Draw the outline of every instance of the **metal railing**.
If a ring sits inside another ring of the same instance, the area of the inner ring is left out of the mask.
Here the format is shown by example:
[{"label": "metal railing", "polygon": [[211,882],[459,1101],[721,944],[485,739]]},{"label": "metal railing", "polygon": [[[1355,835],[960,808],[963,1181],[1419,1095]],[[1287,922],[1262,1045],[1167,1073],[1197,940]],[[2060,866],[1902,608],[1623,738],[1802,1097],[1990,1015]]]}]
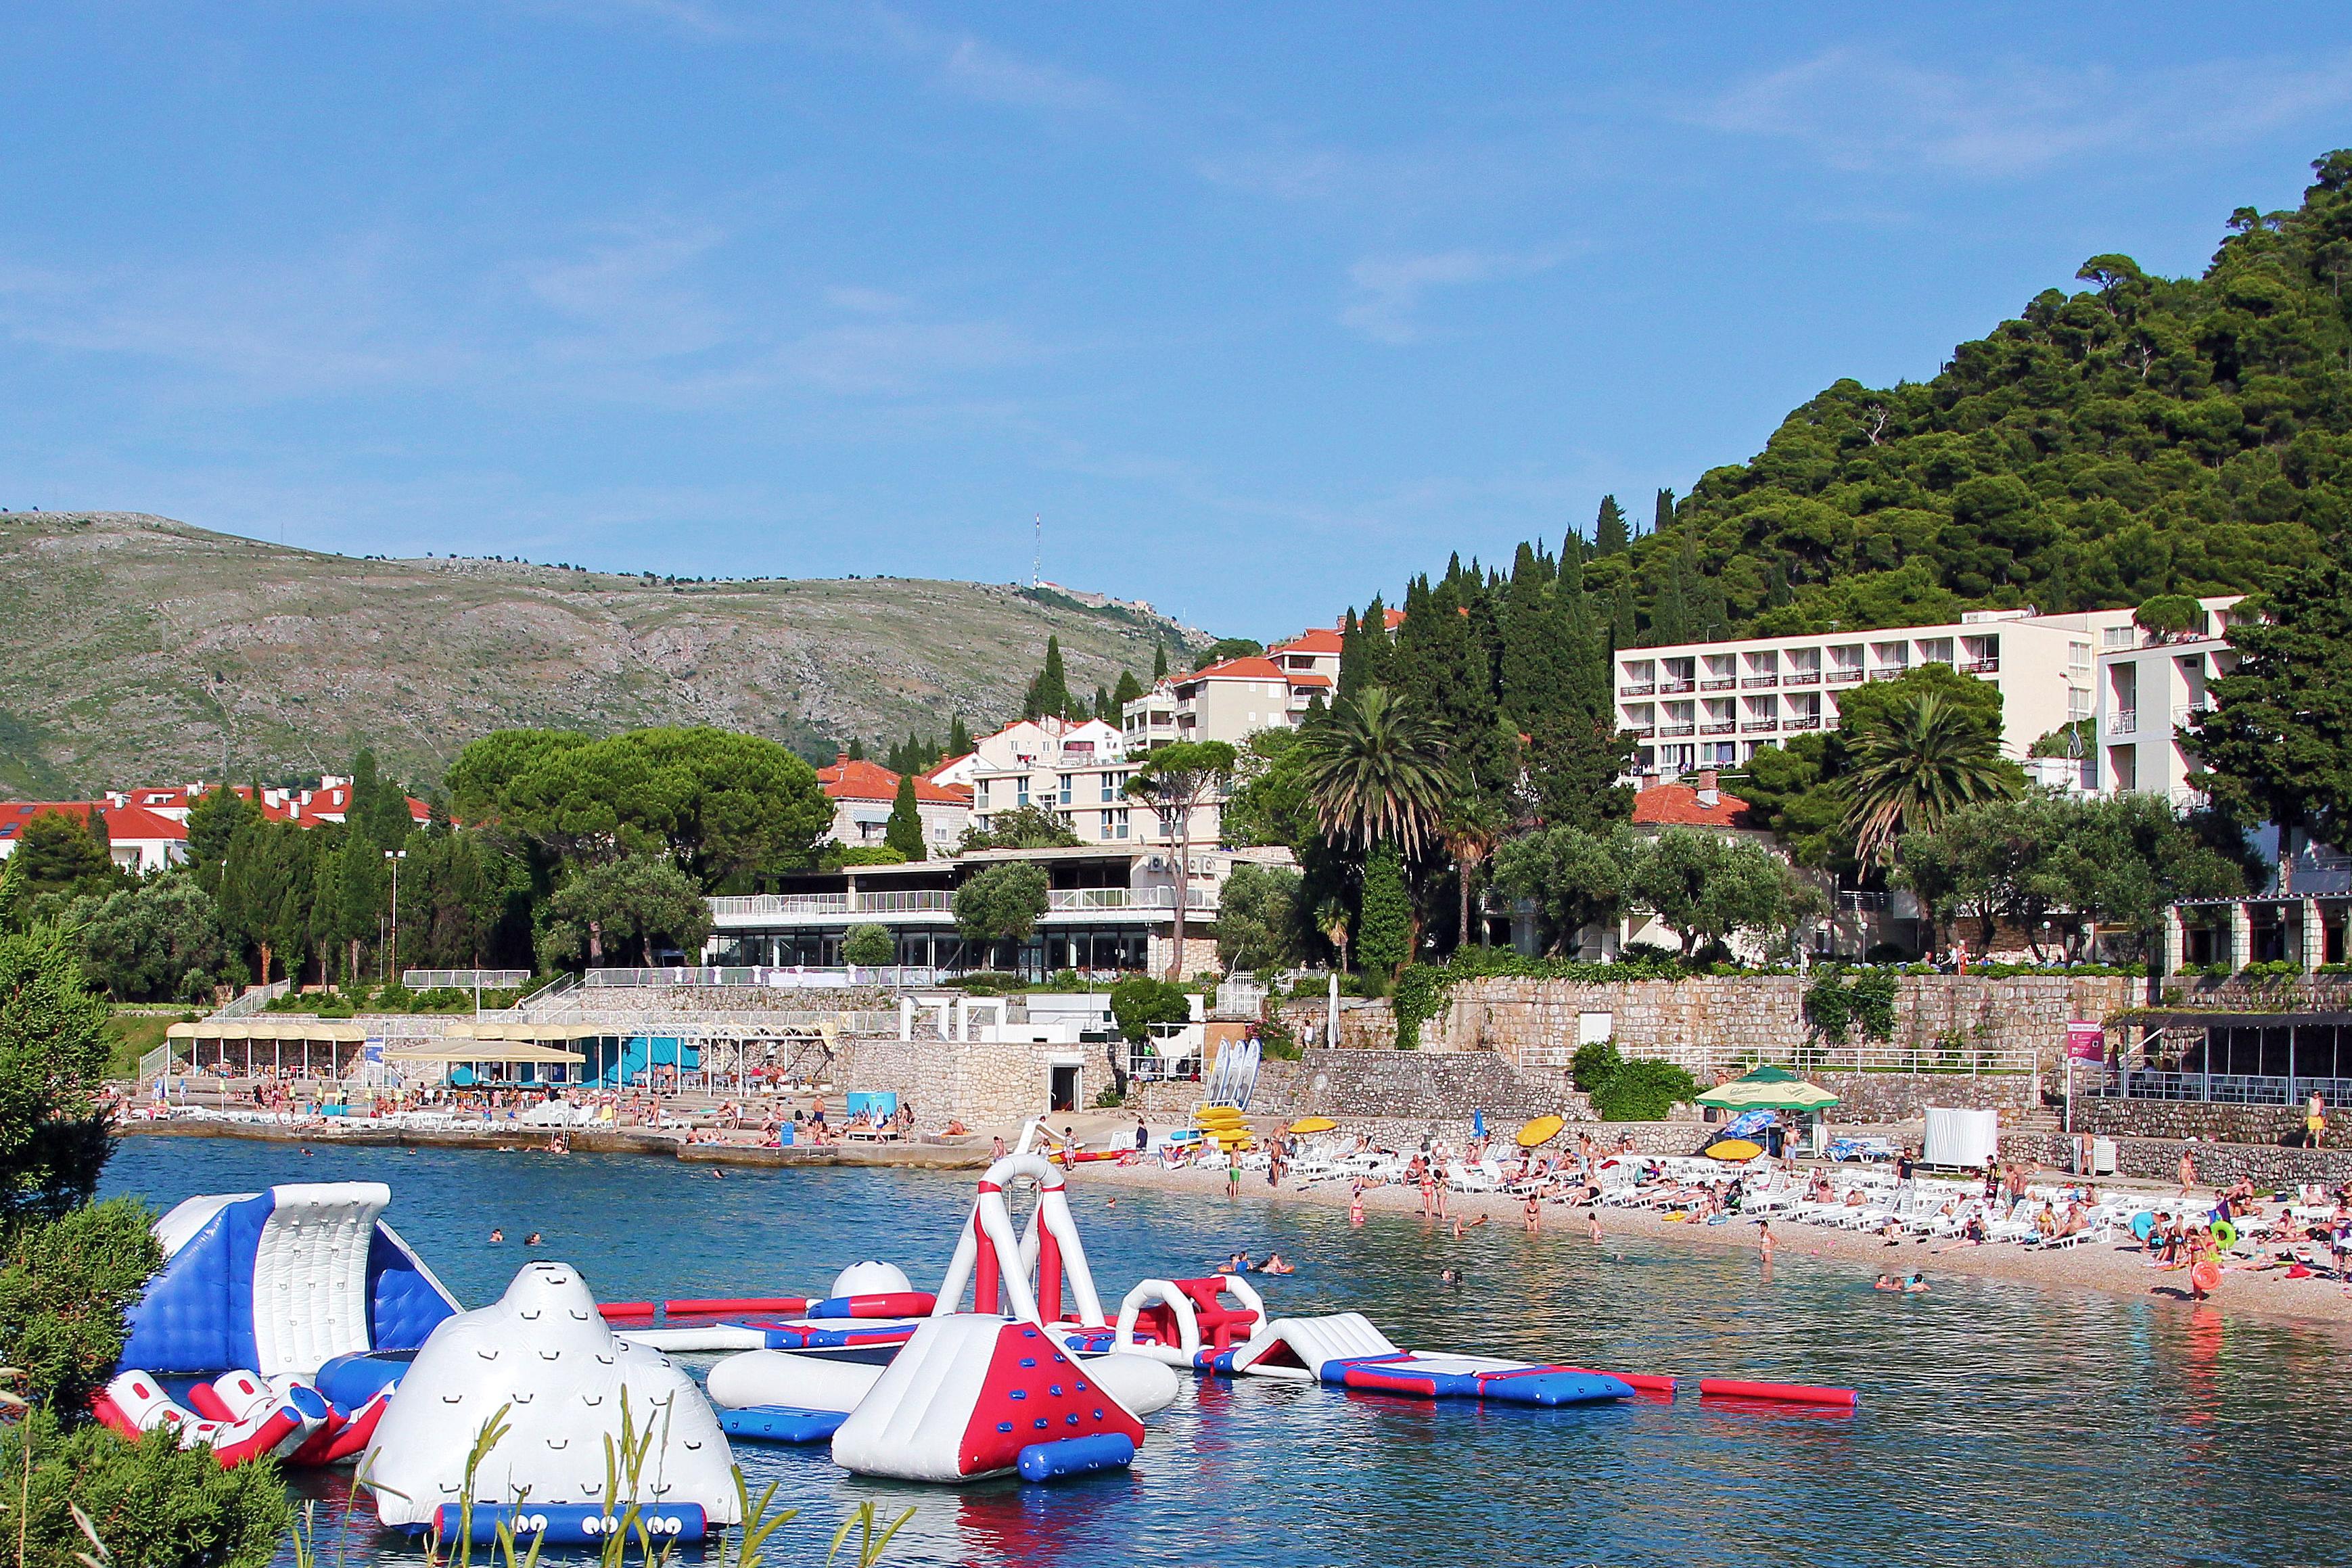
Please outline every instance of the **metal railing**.
[{"label": "metal railing", "polygon": [[[1175,889],[1164,885],[1140,889],[1117,888],[1055,889],[1049,890],[1049,910],[1173,910],[1176,906]],[[1189,910],[1214,910],[1218,906],[1213,889],[1188,887],[1185,907]]]},{"label": "metal railing", "polygon": [[1822,672],[1817,669],[1789,670],[1782,678],[1785,683],[1790,685],[1820,685]]},{"label": "metal railing", "polygon": [[1995,656],[1963,661],[1958,668],[1962,673],[1976,674],[1988,674],[1998,673],[2002,666],[1999,657]]},{"label": "metal railing", "polygon": [[2136,734],[2137,726],[2137,711],[2136,708],[2119,708],[2111,711],[2106,728],[2110,733],[2119,735]]},{"label": "metal railing", "polygon": [[1727,677],[1716,677],[1698,681],[1698,689],[1709,691],[1731,689],[1736,689],[1738,683],[1735,678]]},{"label": "metal railing", "polygon": [[2352,1090],[2352,1079],[2310,1077],[2278,1077],[2119,1069],[2111,1075],[2094,1068],[2095,1081],[2086,1085],[2080,1068],[2074,1089],[2099,1098],[2236,1104],[2290,1106],[2300,1103],[2315,1091],[2332,1104],[2340,1104]]},{"label": "metal railing", "polygon": [[1646,740],[1652,738],[1655,731],[1652,726],[1628,726],[1624,731],[1636,740]]},{"label": "metal railing", "polygon": [[1653,681],[1625,685],[1620,688],[1620,696],[1627,698],[1653,696],[1656,689],[1656,683]]},{"label": "metal railing", "polygon": [[1783,721],[1786,727],[1792,730],[1803,730],[1807,731],[1820,729],[1822,721],[1820,714],[1791,716]]},{"label": "metal railing", "polygon": [[1736,733],[1738,726],[1735,721],[1719,721],[1699,725],[1696,732],[1705,735],[1716,735]]},{"label": "metal railing", "polygon": [[1667,679],[1657,682],[1657,690],[1661,693],[1680,693],[1694,690],[1695,681],[1688,679]]},{"label": "metal railing", "polygon": [[1896,679],[1909,672],[1910,666],[1887,666],[1873,669],[1868,672],[1868,679],[1873,681],[1885,681]]},{"label": "metal railing", "polygon": [[403,971],[402,983],[412,991],[440,989],[470,989],[499,990],[517,988],[529,983],[533,973],[528,970],[412,970]]},{"label": "metal railing", "polygon": [[[1721,1047],[1696,1045],[1627,1054],[1671,1061],[1700,1076],[1727,1071],[1743,1073],[1761,1065],[1773,1065],[1802,1072],[1848,1072],[1971,1076],[2031,1074],[2037,1067],[2037,1053],[2032,1048],[1981,1047],[1965,1043],[1949,1047],[1933,1042],[1919,1044],[1873,1042],[1832,1045],[1809,1040],[1792,1047],[1732,1051]],[[1563,1045],[1538,1056],[1523,1049],[1518,1059],[1526,1066],[1565,1066],[1570,1047]]]},{"label": "metal railing", "polygon": [[2171,714],[2173,724],[2177,727],[2195,726],[2202,723],[2210,711],[2210,707],[2200,704],[2175,705]]},{"label": "metal railing", "polygon": [[1743,733],[1775,732],[1780,728],[1780,721],[1777,718],[1750,720],[1744,721],[1740,727]]},{"label": "metal railing", "polygon": [[1767,689],[1776,687],[1780,681],[1778,674],[1749,675],[1741,679],[1740,685],[1746,689]]},{"label": "metal railing", "polygon": [[1664,724],[1658,727],[1657,733],[1660,737],[1666,738],[1687,737],[1695,733],[1696,726],[1688,722]]},{"label": "metal railing", "polygon": [[218,1017],[246,1017],[257,1016],[267,1011],[268,1003],[289,994],[291,981],[277,981],[266,985],[252,987],[222,1007],[213,1016]]}]

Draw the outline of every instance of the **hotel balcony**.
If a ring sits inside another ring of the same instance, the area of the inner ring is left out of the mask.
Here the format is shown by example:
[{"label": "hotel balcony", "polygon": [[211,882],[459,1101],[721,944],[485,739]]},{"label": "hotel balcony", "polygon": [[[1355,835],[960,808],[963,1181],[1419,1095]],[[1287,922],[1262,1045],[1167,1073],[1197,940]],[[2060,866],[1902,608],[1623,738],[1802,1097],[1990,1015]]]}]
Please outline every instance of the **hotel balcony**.
[{"label": "hotel balcony", "polygon": [[1656,690],[1660,693],[1679,693],[1692,691],[1695,688],[1695,683],[1690,680],[1674,680],[1670,679],[1657,682]]},{"label": "hotel balcony", "polygon": [[1960,672],[1974,675],[1995,674],[2000,670],[2000,658],[1997,656],[1962,661],[1958,667]]},{"label": "hotel balcony", "polygon": [[1619,689],[1620,698],[1633,698],[1647,697],[1653,695],[1656,689],[1654,681],[1621,686]]},{"label": "hotel balcony", "polygon": [[2116,735],[2132,735],[2137,733],[2137,713],[2136,708],[2123,708],[2113,710],[2110,714],[2105,727],[2108,733]]},{"label": "hotel balcony", "polygon": [[1780,727],[1780,721],[1775,718],[1748,720],[1740,725],[1742,733],[1761,733],[1777,732]]},{"label": "hotel balcony", "polygon": [[1721,735],[1737,733],[1738,724],[1732,721],[1719,721],[1699,725],[1696,731],[1702,735]]},{"label": "hotel balcony", "polygon": [[1793,670],[1787,673],[1782,678],[1785,684],[1793,686],[1803,685],[1819,685],[1822,679],[1821,671],[1817,670]]},{"label": "hotel balcony", "polygon": [[1827,683],[1833,686],[1857,684],[1864,679],[1864,671],[1857,668],[1833,668],[1828,672]]},{"label": "hotel balcony", "polygon": [[1738,683],[1735,678],[1726,677],[1718,677],[1698,681],[1699,690],[1724,690],[1736,689]]},{"label": "hotel balcony", "polygon": [[1691,736],[1695,731],[1695,726],[1691,723],[1685,722],[1659,725],[1656,733],[1661,738],[1679,738]]},{"label": "hotel balcony", "polygon": [[1786,728],[1794,731],[1810,731],[1821,728],[1822,721],[1819,714],[1790,716],[1783,721]]},{"label": "hotel balcony", "polygon": [[1745,677],[1741,679],[1739,684],[1744,689],[1770,689],[1779,686],[1780,678],[1777,673]]}]

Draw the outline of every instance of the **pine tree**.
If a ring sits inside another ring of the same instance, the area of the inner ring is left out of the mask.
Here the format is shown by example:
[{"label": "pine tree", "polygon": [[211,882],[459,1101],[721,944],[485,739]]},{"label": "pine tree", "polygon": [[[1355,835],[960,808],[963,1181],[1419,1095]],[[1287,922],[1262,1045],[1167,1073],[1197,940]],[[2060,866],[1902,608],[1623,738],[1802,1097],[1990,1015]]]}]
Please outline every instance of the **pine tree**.
[{"label": "pine tree", "polygon": [[1599,509],[1592,540],[1592,555],[1596,558],[1625,552],[1629,545],[1629,531],[1625,518],[1613,495],[1603,496]]},{"label": "pine tree", "polygon": [[1142,698],[1146,693],[1146,689],[1130,670],[1122,669],[1120,677],[1112,692],[1112,701],[1122,715],[1126,704]]},{"label": "pine tree", "polygon": [[866,754],[862,738],[852,737],[846,750],[847,760],[854,762],[865,760]]},{"label": "pine tree", "polygon": [[920,861],[926,858],[927,851],[912,773],[900,774],[892,809],[887,824],[884,841],[887,847],[898,850],[909,861]]}]

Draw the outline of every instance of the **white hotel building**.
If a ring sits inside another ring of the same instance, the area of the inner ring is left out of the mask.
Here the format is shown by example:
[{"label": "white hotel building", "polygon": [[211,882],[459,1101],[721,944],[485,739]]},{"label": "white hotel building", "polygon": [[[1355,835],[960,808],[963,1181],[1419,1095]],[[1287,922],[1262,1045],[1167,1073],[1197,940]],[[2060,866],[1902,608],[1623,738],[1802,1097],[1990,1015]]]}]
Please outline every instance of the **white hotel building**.
[{"label": "white hotel building", "polygon": [[[2202,600],[2208,626],[2197,635],[2167,642],[2136,626],[2130,608],[2042,616],[2028,610],[1970,612],[1958,624],[1802,635],[1619,650],[1613,668],[1618,722],[1637,742],[1633,772],[1641,777],[1666,777],[1745,763],[1759,749],[1838,724],[1840,693],[1937,662],[1994,683],[2003,694],[2003,751],[2021,761],[2035,741],[2070,722],[2095,718],[2099,736],[2078,769],[2063,765],[2041,769],[2041,781],[2102,790],[2151,790],[2180,795],[2192,765],[2171,733],[2232,657],[2219,635],[2235,596]],[[2160,722],[2141,718],[2162,710]]]}]

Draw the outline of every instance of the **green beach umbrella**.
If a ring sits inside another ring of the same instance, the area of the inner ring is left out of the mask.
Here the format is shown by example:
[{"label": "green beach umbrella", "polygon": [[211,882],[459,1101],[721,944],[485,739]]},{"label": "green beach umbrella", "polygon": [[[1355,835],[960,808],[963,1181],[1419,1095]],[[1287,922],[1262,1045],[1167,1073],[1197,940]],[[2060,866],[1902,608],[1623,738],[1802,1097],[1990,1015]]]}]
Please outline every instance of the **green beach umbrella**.
[{"label": "green beach umbrella", "polygon": [[1696,1104],[1730,1110],[1819,1110],[1839,1103],[1837,1095],[1782,1068],[1766,1065],[1736,1080],[1717,1087],[1696,1097]]}]

